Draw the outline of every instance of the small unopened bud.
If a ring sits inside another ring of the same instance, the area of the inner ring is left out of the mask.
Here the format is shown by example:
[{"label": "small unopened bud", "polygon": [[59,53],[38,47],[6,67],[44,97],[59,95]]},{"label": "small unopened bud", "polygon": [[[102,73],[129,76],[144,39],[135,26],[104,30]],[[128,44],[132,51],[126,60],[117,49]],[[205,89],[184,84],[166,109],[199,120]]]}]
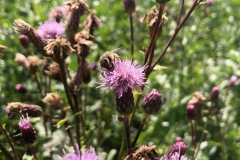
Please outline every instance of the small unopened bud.
[{"label": "small unopened bud", "polygon": [[166,3],[171,0],[156,0],[156,2],[161,4]]},{"label": "small unopened bud", "polygon": [[30,44],[29,38],[27,36],[23,35],[19,35],[19,37],[18,37],[22,46],[25,48],[28,48]]},{"label": "small unopened bud", "polygon": [[41,107],[37,105],[31,104],[22,104],[22,109],[21,113],[27,114],[32,117],[39,117],[41,116],[43,111]]},{"label": "small unopened bud", "polygon": [[27,93],[27,89],[21,84],[16,84],[15,87],[16,91],[17,91],[22,94],[26,94]]},{"label": "small unopened bud", "polygon": [[51,78],[57,81],[62,81],[61,75],[60,68],[58,64],[50,64],[44,71],[44,73],[50,77]]},{"label": "small unopened bud", "polygon": [[237,76],[233,75],[230,79],[229,83],[225,85],[225,88],[236,86],[240,83],[239,82]]},{"label": "small unopened bud", "polygon": [[21,135],[24,142],[28,144],[33,144],[35,142],[36,138],[37,138],[35,129],[33,128],[31,122],[30,124],[29,119],[28,114],[26,118],[25,119],[23,115],[20,119],[20,122],[18,124],[21,129]]},{"label": "small unopened bud", "polygon": [[131,14],[135,11],[136,3],[135,5],[135,0],[123,0],[123,5],[124,9],[127,13]]},{"label": "small unopened bud", "polygon": [[121,97],[116,96],[116,108],[119,113],[124,115],[128,115],[131,114],[134,108],[134,99],[133,94],[131,88],[128,88],[127,92],[124,92]]},{"label": "small unopened bud", "polygon": [[4,54],[3,50],[6,49],[7,49],[7,47],[0,44],[0,56],[4,55]]},{"label": "small unopened bud", "polygon": [[214,101],[218,100],[219,94],[219,87],[213,87],[209,95],[210,100]]},{"label": "small unopened bud", "polygon": [[28,56],[27,59],[29,63],[29,71],[33,74],[34,74],[38,71],[38,67],[41,63],[41,61],[39,57],[37,56]]},{"label": "small unopened bud", "polygon": [[44,48],[46,51],[48,55],[52,57],[54,61],[58,63],[64,61],[74,49],[71,46],[71,45],[68,40],[64,39],[60,37],[56,37],[58,38],[56,39],[49,40],[49,41],[48,45]]},{"label": "small unopened bud", "polygon": [[162,94],[160,94],[160,93],[156,91],[153,91],[151,92],[145,96],[144,97],[142,101],[142,108],[144,112],[148,114],[152,114],[157,113],[160,109],[163,101]]},{"label": "small unopened bud", "polygon": [[63,102],[59,94],[57,93],[48,93],[44,99],[43,100],[44,103],[46,103],[51,107],[56,110],[61,109],[63,106]]},{"label": "small unopened bud", "polygon": [[15,116],[19,115],[20,111],[21,113],[22,107],[22,103],[18,102],[11,102],[13,103],[8,103],[8,107],[7,105],[6,109],[8,116],[10,119],[15,117]]},{"label": "small unopened bud", "polygon": [[166,156],[169,157],[171,157],[175,152],[180,153],[180,157],[185,154],[187,147],[184,142],[176,142],[175,144],[171,146],[169,150],[166,152]]},{"label": "small unopened bud", "polygon": [[[201,117],[201,113],[203,101],[207,100],[206,99],[200,92],[194,92],[192,99],[187,103],[190,104],[194,106],[195,112],[195,117],[193,119],[197,119]],[[192,107],[188,106],[190,107],[189,109],[189,113],[190,111],[190,109]],[[190,116],[189,119],[191,119],[190,117],[192,116]],[[187,109],[186,112],[187,114]],[[193,114],[192,112],[191,114]]]},{"label": "small unopened bud", "polygon": [[197,115],[196,110],[194,105],[190,104],[188,104],[186,110],[186,114],[187,118],[191,120],[196,119]]},{"label": "small unopened bud", "polygon": [[160,158],[156,151],[155,150],[156,146],[151,146],[151,147],[147,145],[142,145],[142,146],[132,153],[125,158],[124,160],[153,160],[158,159]]},{"label": "small unopened bud", "polygon": [[178,142],[183,142],[183,139],[180,137],[176,137],[175,139],[175,143]]}]

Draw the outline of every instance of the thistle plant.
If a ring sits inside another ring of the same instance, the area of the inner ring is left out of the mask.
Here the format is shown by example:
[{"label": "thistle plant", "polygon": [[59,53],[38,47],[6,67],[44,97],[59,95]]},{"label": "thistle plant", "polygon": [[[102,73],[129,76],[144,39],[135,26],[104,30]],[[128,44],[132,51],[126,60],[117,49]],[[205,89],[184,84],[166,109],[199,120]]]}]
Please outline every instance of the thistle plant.
[{"label": "thistle plant", "polygon": [[[238,86],[238,76],[233,76],[224,84],[213,87],[206,99],[206,87],[186,98],[179,100],[174,100],[175,95],[170,95],[169,90],[162,86],[154,85],[153,79],[159,79],[158,75],[163,75],[162,69],[175,66],[162,67],[163,60],[170,61],[167,56],[177,45],[178,35],[185,26],[190,24],[199,25],[190,19],[197,15],[192,15],[195,10],[203,10],[205,6],[209,4],[213,5],[213,1],[194,0],[186,3],[182,0],[177,3],[169,0],[157,0],[148,8],[138,8],[140,4],[134,0],[122,0],[121,11],[128,15],[117,15],[129,19],[129,32],[118,28],[109,28],[109,35],[101,36],[104,32],[100,29],[105,25],[112,23],[113,19],[106,18],[103,11],[98,12],[98,2],[90,2],[83,0],[71,0],[51,9],[48,13],[42,13],[41,22],[37,17],[35,22],[20,16],[12,22],[15,32],[13,36],[17,37],[19,46],[12,46],[17,48],[18,52],[13,54],[15,58],[13,63],[22,71],[23,79],[17,79],[13,87],[18,96],[5,104],[4,112],[5,116],[0,122],[0,130],[6,141],[0,141],[0,150],[8,160],[22,160],[29,154],[35,159],[86,160],[116,159],[133,160],[187,160],[190,154],[192,160],[197,159],[201,149],[201,145],[204,140],[211,140],[206,135],[210,121],[216,122],[215,126],[219,132],[218,137],[221,153],[220,157],[224,160],[226,151],[224,138],[221,126],[223,110],[222,102],[224,89],[228,91]],[[174,125],[167,115],[166,108],[171,109],[170,103],[177,101],[186,106],[185,117],[180,114],[185,108],[174,108],[174,115],[179,119],[184,120],[184,132],[176,136],[162,135],[167,132],[160,132],[162,126]],[[4,57],[11,49],[12,45],[6,46],[0,45],[0,56]],[[111,52],[107,51],[113,48],[110,42],[113,38],[118,39],[125,43],[118,44],[117,48]],[[140,28],[144,26],[144,38],[140,37]],[[120,29],[124,34],[124,38],[118,36]],[[159,138],[168,142],[157,143]],[[174,77],[180,73],[176,72],[170,74]],[[172,5],[178,5],[178,12]],[[167,26],[173,27],[172,31],[168,30]],[[188,120],[190,128],[186,129]],[[144,18],[137,19],[139,14]],[[179,56],[171,54],[171,58]],[[15,123],[19,117],[21,122]],[[184,81],[180,85],[185,86]],[[18,125],[20,129],[14,129]],[[30,147],[24,147],[25,143]],[[110,10],[115,10],[113,6]],[[141,52],[137,50],[143,48]],[[115,31],[114,35],[111,30]]]}]

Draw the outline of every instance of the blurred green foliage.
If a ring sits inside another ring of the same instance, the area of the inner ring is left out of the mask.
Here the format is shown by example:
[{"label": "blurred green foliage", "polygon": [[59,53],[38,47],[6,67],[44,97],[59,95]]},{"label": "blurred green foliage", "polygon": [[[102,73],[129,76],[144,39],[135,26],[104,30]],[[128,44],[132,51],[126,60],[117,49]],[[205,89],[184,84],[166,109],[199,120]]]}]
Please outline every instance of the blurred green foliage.
[{"label": "blurred green foliage", "polygon": [[[220,123],[224,144],[220,144],[216,127],[216,119],[211,116],[203,144],[197,160],[220,159],[221,145],[224,145],[226,159],[238,159],[240,155],[240,128],[239,124],[240,114],[240,86],[228,89],[223,89],[232,75],[240,76],[240,29],[239,0],[231,0],[227,1],[215,0],[213,5],[201,4],[193,13],[168,50],[165,56],[159,64],[169,68],[162,70],[154,71],[147,80],[149,88],[145,88],[144,95],[154,89],[163,94],[164,98],[164,103],[159,114],[150,116],[139,139],[138,144],[156,145],[158,154],[163,155],[172,144],[177,136],[182,136],[188,147],[187,156],[191,157],[191,132],[188,120],[185,115],[185,108],[194,91],[199,91],[207,98],[212,87],[220,86]],[[22,19],[37,29],[40,23],[48,20],[48,14],[53,7],[61,5],[62,1],[40,0],[31,0],[27,1],[19,0],[0,0],[0,44],[7,46],[6,54],[0,58],[0,116],[20,152],[31,155],[29,148],[21,141],[20,130],[17,125],[18,119],[8,120],[6,114],[5,108],[8,102],[18,101],[43,105],[32,77],[20,66],[14,61],[15,53],[21,53],[27,56],[27,51],[20,45],[18,34],[14,31],[13,24],[14,19]],[[88,141],[87,146],[93,145],[100,152],[106,152],[107,160],[116,159],[124,133],[123,125],[117,119],[113,92],[109,90],[97,89],[96,81],[99,81],[99,73],[92,72],[92,80],[88,87],[87,116]],[[95,36],[97,43],[92,49],[93,53],[87,60],[88,62],[97,61],[100,55],[107,50],[123,47],[118,53],[123,59],[130,58],[130,35],[128,15],[123,10],[122,1],[108,0],[95,1],[89,0],[85,2],[93,9],[97,10],[97,15],[102,21],[99,29]],[[55,128],[52,137],[45,135],[41,120],[37,118],[32,120],[37,129],[38,139],[35,145],[40,159],[50,159],[52,153],[56,159],[57,154],[62,155],[61,149],[70,146],[64,136],[65,132]],[[139,20],[152,6],[156,5],[155,1],[136,1],[137,10],[134,14],[135,59],[143,64],[143,55],[138,51],[149,44],[148,33],[146,23],[141,24]],[[166,7],[168,22],[164,23],[162,38],[157,43],[155,53],[159,55],[172,34],[176,25],[176,18],[180,9],[178,0],[172,0]],[[139,105],[131,130],[132,138],[135,134],[143,116],[143,113]],[[28,90],[29,99],[16,92],[14,85],[18,83],[22,83]],[[70,63],[69,67],[76,72],[76,58],[73,54],[69,59]],[[54,83],[52,87],[53,91],[63,92],[62,84]],[[203,123],[200,119],[198,126],[197,139],[200,139]],[[192,1],[187,1],[184,10],[185,14]],[[1,133],[0,142],[9,147]],[[65,95],[61,94],[62,98],[66,99]],[[1,153],[0,159],[5,159]],[[203,119],[206,114],[203,110]],[[33,45],[30,50],[34,50]],[[101,132],[97,128],[101,127]],[[53,124],[58,123],[54,120]]]}]

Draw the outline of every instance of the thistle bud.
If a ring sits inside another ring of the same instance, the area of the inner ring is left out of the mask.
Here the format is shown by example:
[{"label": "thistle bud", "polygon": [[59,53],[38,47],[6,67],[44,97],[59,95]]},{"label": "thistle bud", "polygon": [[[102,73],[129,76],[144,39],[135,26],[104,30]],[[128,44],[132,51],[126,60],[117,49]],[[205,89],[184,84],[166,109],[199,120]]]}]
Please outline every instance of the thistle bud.
[{"label": "thistle bud", "polygon": [[30,124],[29,119],[28,114],[26,118],[25,119],[23,115],[20,119],[20,122],[18,124],[21,130],[21,132],[22,138],[25,143],[30,144],[34,143],[36,139],[37,138],[35,129],[33,128],[31,122]]},{"label": "thistle bud", "polygon": [[0,56],[4,55],[4,54],[3,50],[6,49],[7,49],[7,47],[0,44]]},{"label": "thistle bud", "polygon": [[28,56],[27,61],[28,59],[29,67],[28,68],[31,73],[34,74],[38,71],[38,67],[41,63],[41,61],[39,57],[37,56]]},{"label": "thistle bud", "polygon": [[134,99],[133,94],[131,88],[128,88],[127,92],[124,92],[121,97],[116,96],[116,108],[119,113],[124,115],[128,115],[131,114],[134,108]]},{"label": "thistle bud", "polygon": [[213,87],[210,93],[209,98],[210,100],[214,101],[218,100],[219,94],[219,87]]},{"label": "thistle bud", "polygon": [[197,119],[201,117],[201,113],[203,101],[207,100],[206,99],[206,97],[204,97],[201,93],[197,92],[194,92],[192,99],[188,102],[188,104],[192,104],[194,106],[195,112],[195,118],[193,119]]},{"label": "thistle bud", "polygon": [[132,14],[135,10],[136,5],[135,4],[135,0],[123,0],[123,5],[124,9],[127,13]]},{"label": "thistle bud", "polygon": [[49,41],[48,45],[44,48],[46,51],[48,55],[52,57],[54,61],[58,63],[64,61],[74,49],[71,46],[71,45],[68,40],[64,39],[60,37],[56,37],[58,38],[56,39],[49,40]]},{"label": "thistle bud", "polygon": [[147,145],[142,145],[141,147],[126,157],[124,160],[142,160],[142,159],[146,160],[150,160],[159,159],[160,158],[156,151],[155,150],[156,146],[151,146],[151,147]]},{"label": "thistle bud", "polygon": [[46,103],[55,110],[61,109],[63,105],[63,102],[59,94],[57,93],[48,93],[43,100],[44,103]]},{"label": "thistle bud", "polygon": [[184,142],[177,142],[172,146],[171,146],[169,150],[166,152],[166,156],[169,157],[171,157],[175,152],[180,153],[180,157],[185,154],[187,147]]},{"label": "thistle bud", "polygon": [[25,48],[28,48],[30,44],[29,38],[27,36],[23,35],[19,35],[19,37],[18,37],[22,46]]},{"label": "thistle bud", "polygon": [[191,120],[196,119],[197,115],[197,113],[195,112],[197,112],[194,105],[190,104],[188,104],[186,108],[186,114],[187,118]]},{"label": "thistle bud", "polygon": [[32,117],[39,117],[41,116],[43,111],[41,107],[37,105],[31,104],[22,104],[22,108],[21,113],[27,114]]},{"label": "thistle bud", "polygon": [[145,96],[144,97],[142,101],[142,108],[144,112],[148,114],[152,114],[157,113],[160,109],[163,101],[162,98],[162,94],[160,94],[160,93],[156,91],[153,91],[151,92]]},{"label": "thistle bud", "polygon": [[175,143],[178,142],[183,142],[183,139],[180,137],[176,137],[175,139]]},{"label": "thistle bud", "polygon": [[13,103],[8,103],[8,107],[7,105],[6,109],[8,116],[8,118],[12,119],[13,118],[18,115],[19,115],[20,111],[21,113],[22,107],[22,103],[18,102],[11,102]]},{"label": "thistle bud", "polygon": [[61,75],[60,68],[58,64],[50,64],[44,71],[44,73],[50,77],[51,78],[57,81],[62,81]]},{"label": "thistle bud", "polygon": [[156,0],[156,2],[161,4],[166,3],[171,0]]},{"label": "thistle bud", "polygon": [[230,79],[229,83],[225,85],[225,89],[226,88],[234,86],[237,86],[239,83],[237,76],[233,75]]},{"label": "thistle bud", "polygon": [[17,91],[22,94],[26,94],[27,93],[27,89],[21,84],[16,84],[15,87],[16,91]]}]

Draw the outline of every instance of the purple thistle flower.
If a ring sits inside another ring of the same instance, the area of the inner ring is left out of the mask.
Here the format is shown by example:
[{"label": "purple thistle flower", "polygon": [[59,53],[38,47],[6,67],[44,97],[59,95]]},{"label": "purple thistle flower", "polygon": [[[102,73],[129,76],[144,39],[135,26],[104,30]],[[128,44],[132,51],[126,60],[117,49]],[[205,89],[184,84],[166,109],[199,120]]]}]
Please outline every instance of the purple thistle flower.
[{"label": "purple thistle flower", "polygon": [[60,157],[58,154],[58,159],[61,160],[101,160],[100,154],[97,155],[99,156],[96,155],[95,150],[94,148],[90,146],[90,149],[87,151],[83,152],[82,156],[79,149],[79,147],[80,146],[76,145],[77,150],[77,154],[72,153],[69,155],[68,156],[66,152],[63,148],[64,157]]},{"label": "purple thistle flower", "polygon": [[230,83],[234,86],[238,85],[239,81],[238,83],[238,79],[237,76],[233,75],[230,79]]},{"label": "purple thistle flower", "polygon": [[42,24],[40,24],[39,29],[38,27],[37,33],[41,36],[46,39],[56,39],[58,37],[62,37],[65,30],[65,29],[62,23],[58,23],[55,21],[49,21],[51,22],[46,22]]},{"label": "purple thistle flower", "polygon": [[20,117],[20,122],[18,124],[21,129],[22,138],[25,143],[30,143],[30,144],[34,143],[34,142],[36,139],[36,132],[34,128],[33,129],[32,125],[29,121],[29,120],[28,113],[26,118],[23,117],[25,116]]},{"label": "purple thistle flower", "polygon": [[114,63],[114,71],[104,70],[104,74],[103,81],[99,87],[103,87],[104,86],[108,88],[112,88],[118,97],[120,98],[123,94],[124,93],[128,91],[128,88],[131,88],[132,90],[136,90],[139,92],[141,92],[140,86],[145,85],[144,79],[145,81],[146,77],[145,79],[144,69],[146,69],[146,66],[141,67],[137,62],[133,62],[133,63],[129,60],[123,61],[119,60],[115,60]]}]

